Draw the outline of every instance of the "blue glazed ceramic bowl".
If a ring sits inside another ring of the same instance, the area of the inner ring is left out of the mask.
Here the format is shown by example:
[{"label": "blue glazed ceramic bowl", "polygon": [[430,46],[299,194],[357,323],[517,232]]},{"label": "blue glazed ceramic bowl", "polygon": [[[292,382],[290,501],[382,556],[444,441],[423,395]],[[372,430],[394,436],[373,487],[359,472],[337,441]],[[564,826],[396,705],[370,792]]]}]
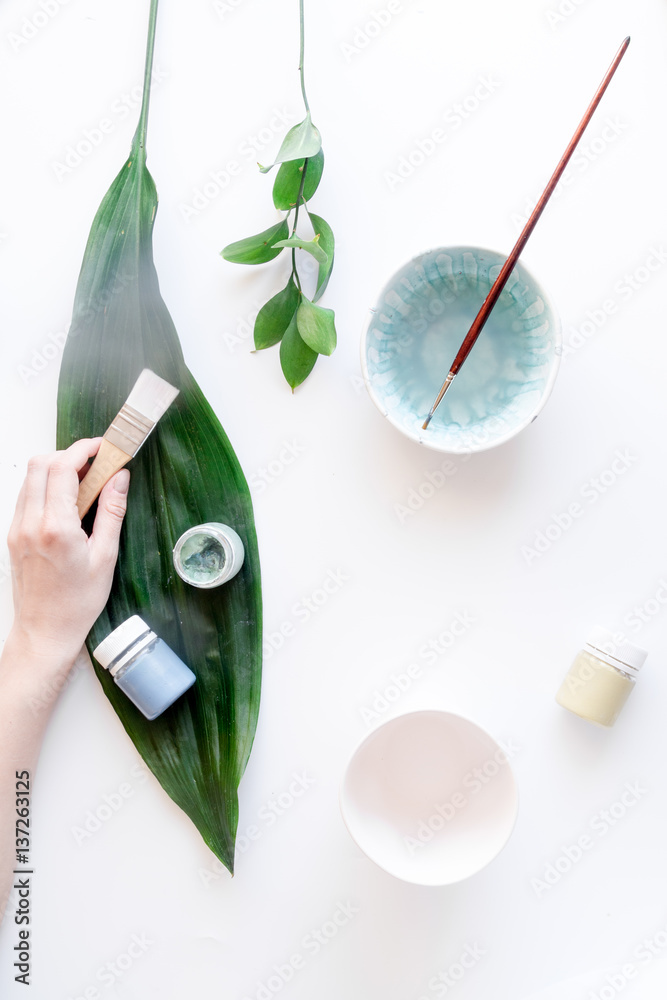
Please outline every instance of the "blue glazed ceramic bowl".
[{"label": "blue glazed ceramic bowl", "polygon": [[391,424],[414,441],[445,453],[479,452],[509,440],[535,419],[551,392],[558,368],[562,349],[560,320],[545,291],[521,262],[515,267],[481,334],[425,431],[421,427],[461,344],[507,256],[494,251],[470,246],[435,248],[411,260],[388,281],[371,312],[362,338],[361,359],[365,384],[374,403]]}]

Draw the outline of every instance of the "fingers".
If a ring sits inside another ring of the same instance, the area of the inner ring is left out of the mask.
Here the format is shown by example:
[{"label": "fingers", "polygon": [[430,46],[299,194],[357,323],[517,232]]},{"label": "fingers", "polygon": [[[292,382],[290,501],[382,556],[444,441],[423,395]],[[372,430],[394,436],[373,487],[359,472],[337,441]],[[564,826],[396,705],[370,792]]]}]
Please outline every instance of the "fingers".
[{"label": "fingers", "polygon": [[103,488],[98,501],[98,507],[90,540],[91,545],[96,558],[102,562],[114,564],[117,557],[120,532],[126,511],[130,474],[127,469],[123,469]]},{"label": "fingers", "polygon": [[[42,492],[42,475],[48,476],[48,468],[46,464],[49,456],[35,456],[29,460],[27,473],[22,485],[18,496],[13,519],[10,528],[7,541],[11,551],[17,547],[20,539],[23,534],[22,527],[25,523],[32,524],[41,524],[43,501],[40,507],[39,497]],[[26,518],[26,507],[28,503],[30,499],[29,522]],[[43,497],[46,493],[46,481],[43,481]]]},{"label": "fingers", "polygon": [[42,518],[46,500],[46,495],[51,455],[37,455],[29,459],[23,490],[23,506],[21,519],[29,524],[40,524]]},{"label": "fingers", "polygon": [[79,486],[79,473],[87,469],[88,459],[96,454],[99,449],[101,438],[83,439],[76,442],[66,450],[57,452],[50,458],[46,496],[46,506],[58,516],[61,512],[70,510],[75,507]]},{"label": "fingers", "polygon": [[84,478],[90,466],[88,459],[89,459],[95,456],[99,450],[102,440],[102,436],[90,439],[81,439],[81,441],[74,443],[68,451],[83,443],[87,443],[88,447],[88,452],[86,457],[78,469],[78,477],[80,482]]},{"label": "fingers", "polygon": [[10,538],[15,535],[19,525],[21,523],[25,506],[25,479],[21,486],[17,500],[14,515],[9,531]]},{"label": "fingers", "polygon": [[33,530],[41,524],[47,506],[51,507],[56,521],[64,511],[75,510],[78,488],[79,474],[85,474],[88,459],[98,452],[102,438],[80,439],[66,450],[32,457],[29,461],[26,477],[19,493],[14,516],[10,530],[10,537],[15,537],[22,523]]}]

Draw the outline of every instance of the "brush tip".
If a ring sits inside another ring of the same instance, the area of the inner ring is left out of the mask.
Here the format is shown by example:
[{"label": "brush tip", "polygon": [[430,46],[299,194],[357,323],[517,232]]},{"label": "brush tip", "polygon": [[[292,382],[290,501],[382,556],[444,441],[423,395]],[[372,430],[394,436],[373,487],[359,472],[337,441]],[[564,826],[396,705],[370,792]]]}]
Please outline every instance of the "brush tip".
[{"label": "brush tip", "polygon": [[145,368],[140,374],[127,400],[128,404],[154,422],[158,421],[180,391],[149,369]]},{"label": "brush tip", "polygon": [[422,426],[422,429],[425,430],[427,429],[431,420],[433,414],[429,414],[426,418]]}]

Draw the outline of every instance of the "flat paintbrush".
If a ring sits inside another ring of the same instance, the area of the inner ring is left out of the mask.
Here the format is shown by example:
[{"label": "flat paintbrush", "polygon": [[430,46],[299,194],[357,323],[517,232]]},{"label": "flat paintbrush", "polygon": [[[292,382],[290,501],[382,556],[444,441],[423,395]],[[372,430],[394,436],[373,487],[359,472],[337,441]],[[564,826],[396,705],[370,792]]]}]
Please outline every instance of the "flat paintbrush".
[{"label": "flat paintbrush", "polygon": [[581,137],[611,80],[630,42],[629,36],[623,42],[554,172],[515,245],[492,286],[457,354],[421,429],[427,429],[433,415],[453,380],[468,356],[482,329],[490,313],[497,301],[523,249],[550,197],[559,181]]},{"label": "flat paintbrush", "polygon": [[149,369],[144,369],[139,376],[125,403],[105,433],[98,452],[90,468],[80,483],[77,504],[79,516],[83,518],[105,485],[138,451],[179,391]]}]

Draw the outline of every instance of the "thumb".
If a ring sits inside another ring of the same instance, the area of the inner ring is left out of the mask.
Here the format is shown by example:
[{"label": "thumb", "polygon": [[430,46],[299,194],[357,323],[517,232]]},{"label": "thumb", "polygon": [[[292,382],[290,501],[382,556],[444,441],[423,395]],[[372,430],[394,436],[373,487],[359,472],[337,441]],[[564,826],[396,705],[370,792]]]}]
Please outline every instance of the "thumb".
[{"label": "thumb", "polygon": [[106,484],[101,493],[98,502],[98,507],[91,536],[91,541],[98,558],[115,562],[118,552],[119,537],[127,505],[127,496],[130,479],[130,474],[127,469],[123,469],[111,480]]}]

